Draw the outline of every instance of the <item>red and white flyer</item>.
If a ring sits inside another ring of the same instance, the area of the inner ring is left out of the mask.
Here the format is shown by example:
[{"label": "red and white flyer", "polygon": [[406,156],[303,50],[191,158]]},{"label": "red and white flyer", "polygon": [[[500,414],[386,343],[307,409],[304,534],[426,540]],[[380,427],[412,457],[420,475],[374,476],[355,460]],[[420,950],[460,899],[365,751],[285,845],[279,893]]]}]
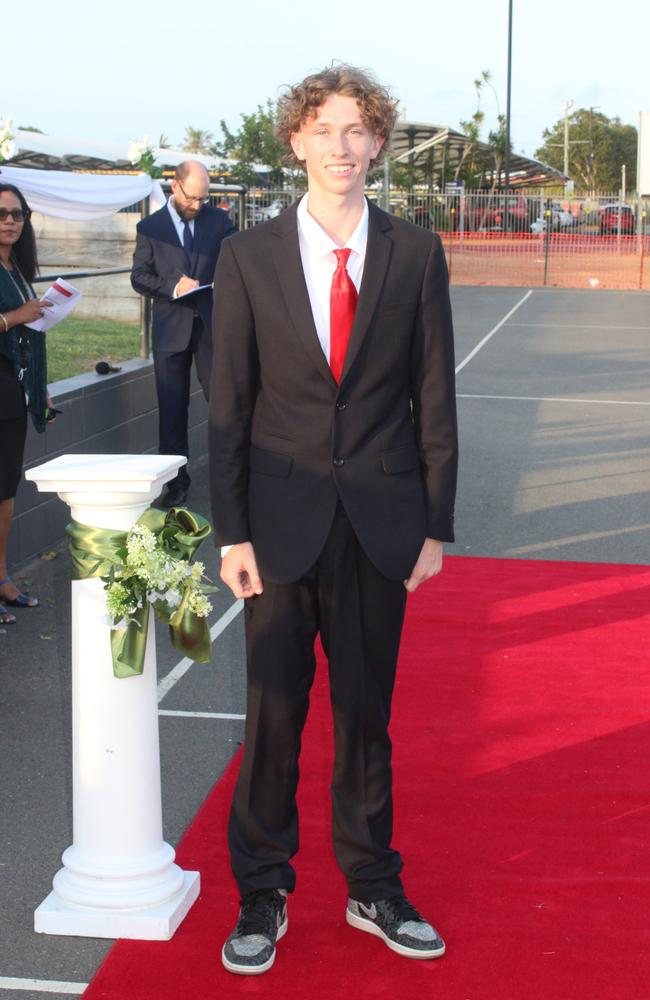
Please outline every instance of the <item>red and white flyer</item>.
[{"label": "red and white flyer", "polygon": [[52,303],[51,307],[46,307],[44,316],[26,325],[30,328],[39,331],[46,331],[61,321],[73,310],[82,294],[77,288],[62,278],[57,278],[46,292],[41,296],[41,300],[46,300]]}]

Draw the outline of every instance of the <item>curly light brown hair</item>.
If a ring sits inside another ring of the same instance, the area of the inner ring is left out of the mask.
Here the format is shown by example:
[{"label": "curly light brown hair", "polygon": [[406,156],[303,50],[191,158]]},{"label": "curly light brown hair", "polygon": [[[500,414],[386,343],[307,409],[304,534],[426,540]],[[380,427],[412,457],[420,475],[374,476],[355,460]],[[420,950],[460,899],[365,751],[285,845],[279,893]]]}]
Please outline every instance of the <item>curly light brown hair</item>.
[{"label": "curly light brown hair", "polygon": [[391,134],[396,123],[398,102],[391,97],[387,89],[378,83],[370,72],[342,63],[332,65],[307,77],[297,85],[291,87],[278,99],[276,133],[287,148],[287,157],[293,166],[305,167],[303,163],[296,157],[291,148],[291,135],[299,131],[306,121],[316,116],[318,110],[331,95],[338,94],[355,99],[360,109],[362,121],[374,135],[381,137],[384,141],[378,156],[369,163],[371,169],[379,163],[388,146]]}]

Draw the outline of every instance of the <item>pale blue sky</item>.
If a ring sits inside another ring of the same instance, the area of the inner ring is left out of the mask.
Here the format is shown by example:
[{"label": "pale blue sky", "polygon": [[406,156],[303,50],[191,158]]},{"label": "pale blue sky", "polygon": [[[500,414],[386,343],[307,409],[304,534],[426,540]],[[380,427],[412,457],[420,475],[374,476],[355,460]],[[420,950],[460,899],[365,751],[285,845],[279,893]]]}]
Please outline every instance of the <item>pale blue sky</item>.
[{"label": "pale blue sky", "polygon": [[[276,97],[280,89],[336,58],[371,68],[399,99],[409,119],[456,126],[476,108],[472,81],[484,69],[490,69],[503,112],[506,104],[507,0],[433,3],[429,0],[279,4],[253,0],[234,6],[232,15],[220,13],[226,5],[198,0],[185,4],[163,0],[155,4],[123,0],[92,5],[73,0],[30,0],[19,8],[29,17],[3,18],[3,85],[0,91],[0,114],[13,117],[18,125],[35,125],[52,134],[128,142],[146,132],[156,141],[162,131],[177,145],[187,125],[218,132],[221,117],[236,129],[240,112],[250,112],[268,97]],[[650,110],[650,87],[646,68],[650,33],[650,4],[635,0],[621,8],[621,24],[616,23],[616,9],[584,0],[548,1],[514,0],[512,131],[513,147],[530,155],[541,142],[541,131],[563,115],[565,101],[573,98],[576,107],[592,105],[635,126],[639,110]],[[497,114],[493,94],[485,93],[484,106],[489,126]]]}]

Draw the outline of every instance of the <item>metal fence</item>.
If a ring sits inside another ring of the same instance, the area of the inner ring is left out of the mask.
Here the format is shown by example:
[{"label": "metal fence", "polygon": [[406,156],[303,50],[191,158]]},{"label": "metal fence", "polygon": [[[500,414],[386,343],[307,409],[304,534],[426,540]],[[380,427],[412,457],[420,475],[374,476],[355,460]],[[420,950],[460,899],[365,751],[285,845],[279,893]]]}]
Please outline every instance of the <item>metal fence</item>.
[{"label": "metal fence", "polygon": [[573,233],[555,233],[549,231],[538,235],[521,233],[441,233],[452,284],[605,289],[650,291],[650,270],[648,263],[650,236],[616,236]]},{"label": "metal fence", "polygon": [[[592,192],[550,194],[544,189],[509,192],[429,192],[425,190],[390,190],[368,189],[367,197],[392,213],[422,227],[439,232],[445,246],[452,284],[526,285],[583,288],[650,289],[650,270],[647,263],[650,237],[649,200],[615,193]],[[252,226],[279,215],[302,191],[250,190],[246,194],[245,225]]]}]

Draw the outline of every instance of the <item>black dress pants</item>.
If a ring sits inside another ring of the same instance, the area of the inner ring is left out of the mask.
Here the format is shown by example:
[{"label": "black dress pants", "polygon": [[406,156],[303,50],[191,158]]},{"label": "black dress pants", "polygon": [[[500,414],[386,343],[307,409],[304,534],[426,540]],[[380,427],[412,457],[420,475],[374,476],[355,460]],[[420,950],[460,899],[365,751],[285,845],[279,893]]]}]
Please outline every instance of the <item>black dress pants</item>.
[{"label": "black dress pants", "polygon": [[298,817],[295,797],[298,780],[298,759],[315,667],[314,641],[319,632],[328,659],[331,703],[334,723],[335,757],[331,789],[334,852],[353,898],[369,903],[401,892],[402,857],[391,846],[393,818],[391,752],[388,724],[406,596],[403,582],[386,579],[365,556],[340,503],[325,547],[313,568],[297,582],[285,585],[265,581],[263,594],[246,600],[245,621],[247,655],[247,711],[244,754],[230,814],[229,835],[232,869],[242,894],[258,888],[294,889],[296,875],[289,861],[298,849]]},{"label": "black dress pants", "polygon": [[[208,398],[212,358],[210,333],[205,330],[201,318],[197,316],[194,320],[189,344],[185,350],[176,352],[161,351],[154,348],[154,366],[159,416],[159,454],[189,456],[188,419],[192,360],[195,359],[197,373],[206,401]],[[168,489],[177,486],[187,489],[191,480],[186,465],[180,468],[176,477],[168,483]]]}]

